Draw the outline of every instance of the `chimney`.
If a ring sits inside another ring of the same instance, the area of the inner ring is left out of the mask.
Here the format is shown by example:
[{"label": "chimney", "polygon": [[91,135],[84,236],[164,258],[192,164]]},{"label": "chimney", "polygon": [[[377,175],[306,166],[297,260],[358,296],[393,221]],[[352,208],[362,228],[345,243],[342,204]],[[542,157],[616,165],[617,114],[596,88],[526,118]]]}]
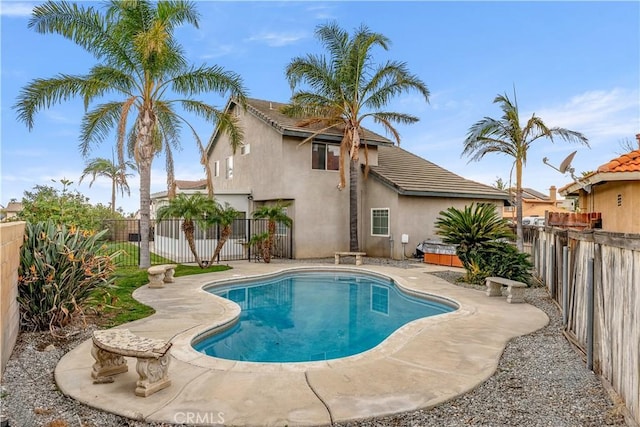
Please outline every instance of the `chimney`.
[{"label": "chimney", "polygon": [[552,185],[549,190],[550,192],[550,201],[554,203],[556,202],[557,198],[557,191],[556,186],[554,186]]},{"label": "chimney", "polygon": [[637,135],[636,133],[636,138],[638,145],[638,149],[640,149],[640,133],[638,133]]}]

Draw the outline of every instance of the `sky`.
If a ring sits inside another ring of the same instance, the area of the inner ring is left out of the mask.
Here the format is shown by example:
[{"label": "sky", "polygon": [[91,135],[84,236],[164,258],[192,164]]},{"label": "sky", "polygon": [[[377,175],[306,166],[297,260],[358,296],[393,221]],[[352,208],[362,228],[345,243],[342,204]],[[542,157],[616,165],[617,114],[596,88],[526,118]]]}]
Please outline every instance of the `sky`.
[{"label": "sky", "polygon": [[[509,183],[513,158],[492,153],[477,163],[461,156],[468,129],[483,117],[501,118],[501,109],[493,101],[498,94],[516,95],[522,122],[536,114],[550,127],[562,127],[583,133],[589,140],[590,148],[561,141],[537,140],[529,150],[522,185],[548,194],[550,186],[563,187],[573,180],[543,163],[543,157],[557,167],[573,150],[578,150],[572,165],[577,173],[593,170],[624,152],[623,144],[637,144],[634,136],[640,132],[640,2],[571,2],[525,2],[339,1],[225,2],[199,1],[195,3],[201,16],[198,29],[188,26],[177,28],[176,35],[192,65],[217,65],[241,75],[250,97],[286,103],[292,94],[283,70],[294,57],[324,52],[314,33],[318,25],[335,22],[351,33],[362,24],[392,40],[388,51],[374,50],[376,62],[394,60],[406,62],[408,69],[426,84],[431,94],[428,104],[416,92],[396,97],[387,110],[410,113],[420,118],[419,123],[397,126],[401,136],[401,147],[465,178],[493,186],[498,178]],[[89,197],[92,203],[110,204],[110,180],[98,178],[89,188],[90,178],[78,183],[88,158],[112,157],[113,144],[106,140],[84,159],[77,148],[84,107],[80,100],[65,101],[38,112],[31,132],[18,118],[13,107],[22,88],[35,78],[50,78],[59,73],[85,74],[97,60],[76,45],[56,34],[38,34],[27,26],[35,2],[0,1],[1,45],[1,141],[0,202],[4,207],[12,198],[19,200],[36,185],[50,185],[60,189],[60,179],[73,180],[72,188]],[[183,181],[204,178],[195,142],[188,133],[183,134],[182,151],[174,152],[175,176]],[[131,214],[139,208],[139,180],[137,175],[130,178],[131,196],[117,197],[116,205]],[[152,169],[152,193],[166,189],[165,159],[155,158]],[[188,116],[202,140],[207,141],[213,132],[213,124]],[[228,99],[217,94],[203,94],[199,98],[222,109]],[[369,121],[363,125],[385,136],[384,131]]]}]

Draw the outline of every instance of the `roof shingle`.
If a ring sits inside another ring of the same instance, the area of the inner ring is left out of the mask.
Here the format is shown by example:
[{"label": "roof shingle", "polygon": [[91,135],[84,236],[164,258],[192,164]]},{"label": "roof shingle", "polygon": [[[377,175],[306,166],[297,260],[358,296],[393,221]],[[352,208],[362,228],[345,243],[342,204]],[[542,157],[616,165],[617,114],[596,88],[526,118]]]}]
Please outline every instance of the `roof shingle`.
[{"label": "roof shingle", "polygon": [[597,172],[635,172],[640,171],[640,150],[635,150],[620,156],[599,167]]},{"label": "roof shingle", "polygon": [[406,195],[452,197],[472,197],[508,200],[509,196],[506,192],[487,185],[466,179],[397,146],[378,146],[378,166],[371,166],[370,171],[388,185],[392,186],[398,193]]}]

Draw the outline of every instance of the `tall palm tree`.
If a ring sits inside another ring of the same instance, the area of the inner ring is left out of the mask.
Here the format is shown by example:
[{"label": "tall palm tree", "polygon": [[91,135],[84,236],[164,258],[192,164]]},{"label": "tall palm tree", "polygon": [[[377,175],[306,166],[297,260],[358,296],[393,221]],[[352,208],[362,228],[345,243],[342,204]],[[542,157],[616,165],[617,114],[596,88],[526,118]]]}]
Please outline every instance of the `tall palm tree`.
[{"label": "tall palm tree", "polygon": [[117,165],[111,160],[104,158],[94,158],[89,161],[83,171],[79,181],[81,183],[83,179],[90,175],[92,178],[89,184],[89,188],[94,183],[97,177],[101,176],[110,179],[112,184],[111,193],[111,211],[115,212],[116,193],[118,189],[123,197],[125,193],[130,196],[130,189],[127,180],[132,174],[125,173],[127,168],[135,170],[136,166],[133,162],[125,161],[122,166]]},{"label": "tall palm tree", "polygon": [[217,245],[209,262],[209,265],[213,264],[227,241],[231,235],[233,223],[239,216],[241,213],[227,203],[223,206],[217,202],[212,212],[207,218],[207,223],[215,224],[220,227],[220,234],[218,237]]},{"label": "tall palm tree", "polygon": [[199,193],[191,195],[187,195],[183,193],[179,193],[166,205],[159,208],[156,214],[158,220],[173,219],[182,219],[182,223],[181,227],[187,241],[189,247],[198,265],[202,268],[205,268],[197,252],[195,244],[195,227],[196,223],[201,227],[206,229],[208,225],[205,219],[215,208],[213,200]]},{"label": "tall palm tree", "polygon": [[309,141],[319,134],[333,128],[341,129],[343,133],[340,152],[340,182],[337,188],[342,189],[346,186],[344,165],[349,158],[350,217],[350,250],[355,251],[359,250],[358,229],[357,188],[359,172],[359,151],[362,145],[365,150],[365,169],[368,165],[367,147],[363,137],[362,121],[370,119],[379,124],[399,143],[401,138],[393,125],[414,123],[420,120],[413,115],[383,110],[394,97],[416,89],[428,103],[429,92],[425,84],[416,76],[410,73],[405,62],[389,61],[377,66],[372,53],[374,46],[388,51],[389,39],[381,34],[370,31],[366,26],[361,26],[351,36],[334,22],[317,27],[316,34],[328,55],[310,55],[294,58],[286,67],[286,76],[293,91],[291,104],[282,111],[288,115],[301,118],[300,126],[319,124],[321,128],[304,141]]},{"label": "tall palm tree", "polygon": [[[236,131],[237,121],[231,115],[193,97],[198,94],[211,92],[234,97],[243,106],[245,102],[245,90],[240,77],[217,66],[189,66],[182,48],[173,35],[178,26],[189,24],[198,27],[198,15],[194,3],[181,0],[137,0],[119,1],[107,1],[104,13],[91,6],[78,5],[66,2],[49,1],[35,8],[28,26],[40,33],[56,33],[74,42],[96,58],[97,62],[85,75],[60,74],[50,79],[35,79],[22,89],[15,106],[19,118],[32,130],[35,113],[56,103],[75,97],[82,98],[87,108],[92,107],[84,115],[80,137],[82,154],[86,156],[92,147],[104,141],[116,130],[118,161],[122,166],[126,150],[135,159],[140,176],[140,225],[142,230],[148,230],[150,222],[150,184],[152,159],[164,150],[169,188],[173,189],[173,162],[172,149],[180,146],[180,132],[183,125],[189,128],[202,154],[204,148],[195,130],[177,109],[192,113],[218,124],[221,131],[229,131],[232,141],[242,136]],[[149,234],[142,231],[140,267],[145,268],[150,265]],[[96,105],[92,103],[107,96],[114,96],[115,100],[105,101]]]},{"label": "tall palm tree", "polygon": [[267,238],[266,243],[262,246],[263,252],[263,257],[266,264],[270,262],[275,240],[274,237],[275,236],[277,223],[283,224],[284,226],[289,227],[292,225],[292,219],[286,214],[286,208],[289,204],[279,201],[272,205],[263,205],[256,209],[252,214],[255,219],[267,219],[268,223]]},{"label": "tall palm tree", "polygon": [[522,172],[527,160],[527,153],[532,143],[540,138],[548,138],[552,143],[555,136],[569,142],[577,142],[589,146],[587,138],[581,133],[558,127],[548,127],[542,119],[533,114],[521,128],[517,102],[512,102],[506,94],[497,96],[493,102],[499,104],[503,114],[500,120],[486,117],[471,126],[464,144],[463,154],[471,157],[470,161],[477,161],[490,153],[500,153],[508,155],[514,159],[516,174],[516,243],[518,250],[523,251],[522,210]]}]

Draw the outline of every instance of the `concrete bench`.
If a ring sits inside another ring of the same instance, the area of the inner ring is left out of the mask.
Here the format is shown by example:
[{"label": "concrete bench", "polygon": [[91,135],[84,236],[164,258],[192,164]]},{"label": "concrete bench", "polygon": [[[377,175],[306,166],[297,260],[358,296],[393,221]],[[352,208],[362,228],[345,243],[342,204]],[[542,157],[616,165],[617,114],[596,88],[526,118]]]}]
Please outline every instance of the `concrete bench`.
[{"label": "concrete bench", "polygon": [[335,263],[336,265],[340,264],[340,257],[343,256],[355,256],[355,264],[358,265],[362,265],[362,257],[367,255],[363,252],[335,252]]},{"label": "concrete bench", "polygon": [[162,288],[164,285],[164,283],[174,283],[174,278],[175,268],[178,266],[174,264],[167,264],[165,265],[160,265],[152,266],[147,269],[148,274],[149,286],[151,288]]},{"label": "concrete bench", "polygon": [[498,296],[502,296],[502,286],[507,286],[507,303],[524,303],[524,290],[528,286],[524,283],[500,277],[486,277],[486,284],[487,288],[486,295],[490,297]]},{"label": "concrete bench", "polygon": [[94,380],[94,384],[101,383],[113,382],[113,375],[128,371],[127,361],[123,357],[137,357],[137,362],[136,370],[139,375],[135,391],[136,396],[146,397],[169,386],[171,382],[168,378],[168,370],[170,358],[169,351],[172,344],[163,340],[140,337],[132,333],[127,329],[110,329],[110,330],[93,331],[93,344],[91,353],[96,362],[93,364],[91,376]]}]

